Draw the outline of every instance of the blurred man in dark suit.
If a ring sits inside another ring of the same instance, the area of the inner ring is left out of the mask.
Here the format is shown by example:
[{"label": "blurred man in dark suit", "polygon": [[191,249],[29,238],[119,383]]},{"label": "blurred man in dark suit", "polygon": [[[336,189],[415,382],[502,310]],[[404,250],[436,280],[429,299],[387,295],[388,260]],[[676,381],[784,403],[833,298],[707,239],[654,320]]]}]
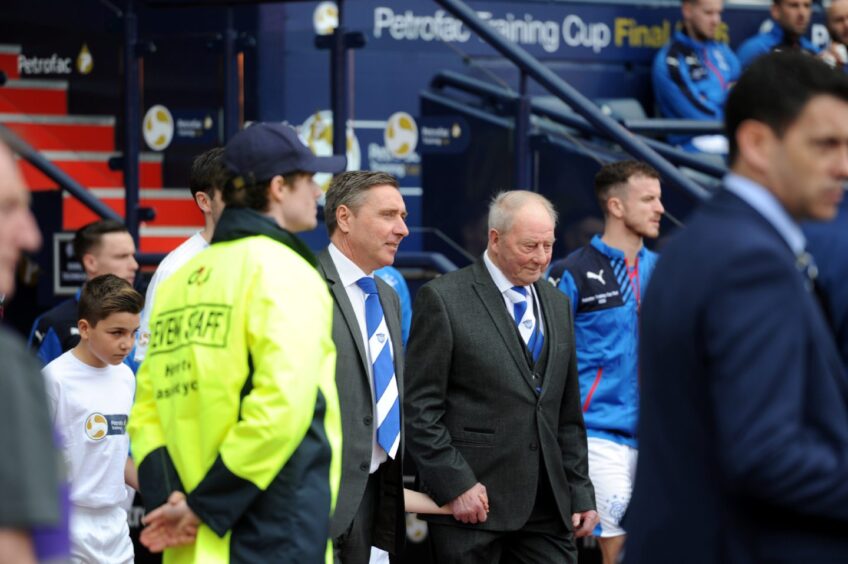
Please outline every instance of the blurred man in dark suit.
[{"label": "blurred man in dark suit", "polygon": [[822,220],[834,217],[848,176],[848,77],[797,51],[768,54],[752,63],[730,94],[725,113],[731,169],[722,189],[691,218],[686,228],[664,250],[644,301],[642,312],[640,455],[631,505],[624,524],[629,533],[625,562],[751,563],[756,562],[848,562],[848,382],[815,291],[815,271],[798,222],[805,219]]}]

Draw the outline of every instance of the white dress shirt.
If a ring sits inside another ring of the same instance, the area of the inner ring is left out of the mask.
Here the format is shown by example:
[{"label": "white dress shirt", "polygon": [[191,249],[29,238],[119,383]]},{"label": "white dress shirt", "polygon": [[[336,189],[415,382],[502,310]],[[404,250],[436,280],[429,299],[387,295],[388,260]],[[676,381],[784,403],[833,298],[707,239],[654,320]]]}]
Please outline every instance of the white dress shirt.
[{"label": "white dress shirt", "polygon": [[[510,317],[513,317],[513,302],[505,293],[516,285],[510,282],[500,269],[496,266],[489,256],[487,249],[483,256],[485,265],[496,286],[501,294]],[[538,328],[541,334],[544,334],[544,326],[542,312],[534,285],[522,286],[528,291],[528,295],[532,297],[532,306]]]},{"label": "white dress shirt", "polygon": [[[330,243],[328,247],[328,251],[339,275],[340,280],[345,289],[359,326],[362,342],[366,356],[366,362],[372,400],[372,411],[375,423],[372,427],[372,454],[369,473],[374,473],[388,457],[387,453],[378,443],[376,437],[377,426],[376,409],[374,402],[375,395],[372,364],[374,360],[371,358],[366,321],[365,302],[367,297],[366,293],[358,286],[357,281],[361,278],[367,276],[373,278],[373,273],[369,274],[364,273],[360,268],[341,252],[334,244]],[[394,359],[392,343],[390,338],[389,346]]]}]

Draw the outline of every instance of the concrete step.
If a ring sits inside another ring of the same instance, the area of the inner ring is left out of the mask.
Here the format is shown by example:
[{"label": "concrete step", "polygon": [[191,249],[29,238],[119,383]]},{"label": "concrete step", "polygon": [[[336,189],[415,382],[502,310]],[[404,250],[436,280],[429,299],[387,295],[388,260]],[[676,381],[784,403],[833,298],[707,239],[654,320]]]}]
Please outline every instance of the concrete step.
[{"label": "concrete step", "polygon": [[[140,206],[153,208],[157,214],[154,220],[143,224],[148,227],[193,229],[192,233],[203,227],[203,216],[193,199],[188,189],[163,188],[159,189],[140,189]],[[75,230],[84,225],[97,219],[96,215],[67,193],[63,193],[63,230]],[[92,194],[121,215],[125,214],[124,195],[124,188],[100,188],[90,190]]]},{"label": "concrete step", "polygon": [[61,80],[31,79],[16,79],[7,81],[0,89],[0,113],[17,113],[63,115],[67,113],[67,92],[68,82]]},{"label": "concrete step", "polygon": [[115,118],[110,116],[79,116],[37,115],[13,113],[0,113],[0,123],[16,133],[38,150],[79,151],[115,151]]},{"label": "concrete step", "polygon": [[15,79],[19,78],[18,63],[18,57],[21,52],[21,45],[14,45],[0,44],[0,68],[6,75],[7,79]]},{"label": "concrete step", "polygon": [[[103,151],[42,151],[42,154],[86,188],[96,188],[120,186],[124,184],[122,172],[110,170],[107,163],[110,157],[118,155],[118,153]],[[139,167],[141,188],[159,188],[162,184],[162,154],[156,153],[141,153]],[[32,191],[57,189],[57,185],[27,162],[21,161],[21,167],[25,180]]]}]

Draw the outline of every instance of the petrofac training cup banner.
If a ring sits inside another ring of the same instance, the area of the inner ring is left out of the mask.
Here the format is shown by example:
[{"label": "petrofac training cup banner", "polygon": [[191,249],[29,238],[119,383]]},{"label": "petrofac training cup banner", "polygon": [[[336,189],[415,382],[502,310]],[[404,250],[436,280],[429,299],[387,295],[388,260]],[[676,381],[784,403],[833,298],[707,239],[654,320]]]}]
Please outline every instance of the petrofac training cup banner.
[{"label": "petrofac training cup banner", "polygon": [[[647,61],[669,38],[680,18],[680,6],[665,6],[647,9],[643,6],[516,2],[469,2],[481,18],[508,39],[541,59],[636,60],[643,58]],[[434,3],[411,0],[376,1],[364,0],[345,12],[345,28],[365,32],[369,44],[385,49],[420,50],[428,45],[435,48],[438,43],[447,43],[471,56],[490,55],[494,52],[462,22]],[[313,14],[306,4],[287,5],[293,32],[314,35]],[[726,37],[728,28],[724,25],[721,31]]]}]

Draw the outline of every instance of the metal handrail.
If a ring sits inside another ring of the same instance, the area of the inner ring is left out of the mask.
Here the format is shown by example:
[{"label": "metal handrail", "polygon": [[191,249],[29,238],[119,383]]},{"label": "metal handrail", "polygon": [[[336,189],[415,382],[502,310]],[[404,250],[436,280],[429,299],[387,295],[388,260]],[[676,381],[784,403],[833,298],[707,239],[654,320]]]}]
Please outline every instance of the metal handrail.
[{"label": "metal handrail", "polygon": [[573,87],[530,55],[526,50],[510,42],[478,16],[474,10],[461,0],[435,0],[438,4],[460,20],[497,51],[543,87],[566,103],[598,130],[612,138],[616,142],[627,152],[655,167],[667,182],[699,200],[705,199],[709,194],[707,190],[681,173],[664,158],[642,140],[634,135],[613,119],[603,113],[588,99]]},{"label": "metal handrail", "polygon": [[[499,103],[510,104],[517,102],[519,98],[514,92],[492,84],[451,71],[446,70],[439,73],[430,83],[433,88],[453,87],[461,91],[492,99]],[[640,140],[668,160],[677,164],[717,178],[723,177],[727,173],[727,169],[691,153],[679,149],[657,140],[647,138],[640,136]],[[600,132],[587,120],[569,109],[553,107],[548,104],[532,101],[531,106],[533,114],[543,116],[555,122],[577,130],[584,134],[595,135],[614,140],[613,136]],[[669,129],[663,130],[663,123],[654,125],[652,129],[668,133],[678,133],[684,131],[683,126],[697,123],[690,120],[658,120],[667,123]],[[624,125],[629,127],[630,122],[634,122],[644,130],[649,130],[648,124],[655,120],[625,120]],[[702,132],[714,133],[715,124],[707,123]]]},{"label": "metal handrail", "polygon": [[[641,141],[666,159],[678,164],[717,178],[723,177],[727,172],[726,168],[712,163],[697,155],[671,146],[665,143],[638,135]],[[552,108],[533,105],[533,111],[567,127],[571,127],[587,134],[596,134],[600,133],[586,119],[576,114]],[[610,134],[601,136],[611,138]]]},{"label": "metal handrail", "polygon": [[468,252],[454,240],[438,228],[428,227],[409,227],[410,233],[432,234],[450,247],[453,250],[462,256],[470,262],[474,262],[476,258]]},{"label": "metal handrail", "polygon": [[67,191],[90,210],[102,218],[115,220],[123,222],[123,218],[92,194],[75,180],[53,163],[44,157],[36,150],[4,125],[0,125],[0,137],[11,149],[57,184],[60,188]]},{"label": "metal handrail", "polygon": [[429,268],[441,274],[445,274],[457,270],[457,266],[443,254],[435,252],[417,252],[405,251],[397,253],[393,265],[397,268]]},{"label": "metal handrail", "polygon": [[647,118],[645,119],[626,119],[622,120],[622,124],[629,130],[635,133],[651,133],[667,135],[670,134],[691,134],[695,135],[718,134],[722,134],[724,130],[723,124],[718,121],[705,121],[685,119],[661,118]]}]

